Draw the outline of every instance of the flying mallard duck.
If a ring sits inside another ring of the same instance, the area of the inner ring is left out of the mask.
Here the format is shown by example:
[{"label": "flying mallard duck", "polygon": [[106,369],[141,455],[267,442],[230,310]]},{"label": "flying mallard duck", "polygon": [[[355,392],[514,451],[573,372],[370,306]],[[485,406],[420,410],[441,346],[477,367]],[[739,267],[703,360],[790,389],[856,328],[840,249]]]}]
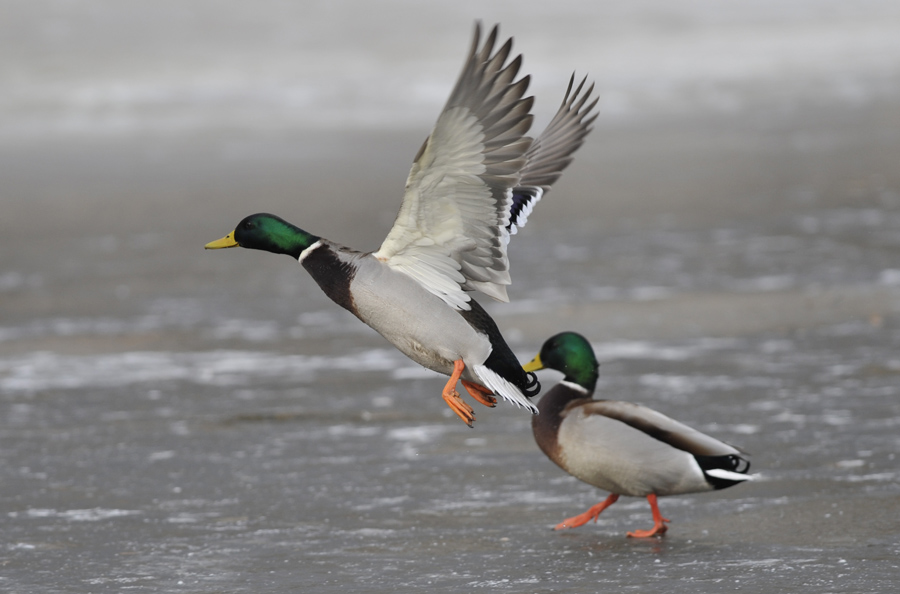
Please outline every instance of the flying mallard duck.
[{"label": "flying mallard duck", "polygon": [[536,357],[523,368],[530,372],[550,367],[565,374],[565,378],[539,401],[539,414],[531,420],[536,443],[552,461],[578,479],[610,492],[608,498],[581,514],[565,520],[556,526],[556,530],[577,527],[597,518],[602,511],[617,501],[620,495],[646,496],[655,522],[653,529],[628,532],[630,537],[647,537],[665,534],[669,520],[660,515],[656,497],[723,489],[753,478],[747,474],[750,464],[743,453],[736,448],[691,428],[647,407],[627,402],[592,399],[598,375],[598,365],[592,347],[584,337],[572,332],[564,332],[547,339]]},{"label": "flying mallard duck", "polygon": [[418,364],[450,377],[441,394],[450,407],[471,428],[475,413],[455,389],[458,380],[475,400],[489,407],[497,404],[494,394],[536,413],[537,409],[528,399],[541,389],[535,374],[524,372],[492,319],[468,293],[477,290],[499,301],[508,301],[506,287],[510,282],[507,246],[510,235],[524,225],[535,203],[546,193],[572,159],[571,154],[580,147],[596,115],[589,116],[597,100],[587,104],[594,85],[583,91],[585,79],[573,91],[574,76],[555,117],[536,141],[525,135],[531,126],[533,97],[524,97],[530,77],[515,79],[522,61],[521,54],[510,61],[511,37],[494,53],[498,30],[495,26],[480,49],[480,24],[476,24],[474,40],[461,74],[433,130],[420,149],[411,168],[399,214],[381,247],[374,253],[361,253],[311,234],[274,215],[262,213],[248,216],[227,236],[206,245],[207,250],[240,246],[296,257],[331,299],[358,317]]}]

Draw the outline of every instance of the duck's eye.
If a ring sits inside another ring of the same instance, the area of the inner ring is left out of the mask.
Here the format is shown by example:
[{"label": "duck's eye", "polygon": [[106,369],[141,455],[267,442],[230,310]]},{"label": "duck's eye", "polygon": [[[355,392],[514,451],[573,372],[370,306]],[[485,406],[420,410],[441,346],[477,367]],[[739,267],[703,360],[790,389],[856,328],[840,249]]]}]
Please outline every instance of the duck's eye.
[{"label": "duck's eye", "polygon": [[255,226],[253,222],[248,221],[244,223],[243,228],[248,230],[254,228]]}]

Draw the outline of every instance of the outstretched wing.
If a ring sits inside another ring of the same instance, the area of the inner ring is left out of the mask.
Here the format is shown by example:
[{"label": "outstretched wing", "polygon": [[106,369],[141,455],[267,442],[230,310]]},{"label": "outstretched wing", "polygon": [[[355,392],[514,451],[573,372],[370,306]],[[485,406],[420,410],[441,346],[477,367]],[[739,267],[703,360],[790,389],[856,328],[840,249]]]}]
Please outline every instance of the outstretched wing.
[{"label": "outstretched wing", "polygon": [[529,82],[529,76],[514,81],[521,64],[521,54],[508,62],[512,46],[511,37],[494,53],[498,30],[495,26],[480,49],[480,27],[477,23],[472,46],[462,72],[431,134],[421,148],[410,171],[401,208],[392,228],[375,256],[393,268],[408,275],[456,309],[469,310],[467,290],[478,290],[498,300],[507,301],[506,287],[510,282],[506,249],[513,188],[520,184],[520,171],[526,164],[525,154],[532,142],[526,134],[531,124],[532,97],[523,97]]},{"label": "outstretched wing", "polygon": [[597,115],[591,113],[597,103],[597,98],[588,103],[594,88],[592,83],[583,94],[580,94],[588,78],[583,78],[573,93],[574,73],[571,77],[561,106],[547,127],[533,143],[525,155],[526,164],[522,171],[519,185],[513,189],[513,200],[508,228],[510,236],[516,234],[518,229],[524,226],[534,206],[558,179],[565,168],[571,163],[573,154],[583,143]]}]

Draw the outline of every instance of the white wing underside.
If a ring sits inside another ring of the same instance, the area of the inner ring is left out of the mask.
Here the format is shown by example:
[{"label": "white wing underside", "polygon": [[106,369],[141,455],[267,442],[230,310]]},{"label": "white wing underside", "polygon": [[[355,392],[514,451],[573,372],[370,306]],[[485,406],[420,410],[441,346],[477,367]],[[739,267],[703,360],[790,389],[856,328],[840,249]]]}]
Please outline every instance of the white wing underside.
[{"label": "white wing underside", "polygon": [[522,98],[528,83],[528,76],[513,82],[521,62],[520,56],[506,63],[511,47],[511,39],[492,55],[497,32],[495,27],[479,52],[478,45],[480,34],[478,28],[467,62],[445,107],[410,171],[401,208],[392,228],[375,257],[412,278],[456,309],[469,310],[467,291],[478,290],[498,300],[507,301],[506,286],[511,284],[506,250],[512,191],[519,181],[525,153],[531,145],[531,139],[525,135],[531,123],[532,98]]},{"label": "white wing underside", "polygon": [[[484,135],[475,117],[465,107],[455,107],[442,113],[421,157],[413,166],[402,205],[393,227],[375,257],[386,260],[391,267],[408,275],[456,309],[468,309],[469,297],[461,287],[473,284],[492,297],[506,301],[505,287],[510,281],[506,252],[494,244],[497,237],[506,242],[508,217],[499,216],[490,189],[479,177],[486,170],[482,156]],[[507,190],[505,213],[511,201],[511,190]]]}]

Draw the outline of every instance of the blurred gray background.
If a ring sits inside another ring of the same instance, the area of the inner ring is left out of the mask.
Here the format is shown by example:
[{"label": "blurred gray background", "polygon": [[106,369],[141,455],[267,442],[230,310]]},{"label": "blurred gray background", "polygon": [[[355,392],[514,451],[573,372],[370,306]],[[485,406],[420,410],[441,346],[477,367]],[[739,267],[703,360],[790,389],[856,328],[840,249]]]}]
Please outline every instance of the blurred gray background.
[{"label": "blurred gray background", "polygon": [[[312,2],[0,0],[0,589],[11,592],[119,592],[390,591],[439,587],[448,591],[582,592],[602,590],[883,592],[900,578],[900,489],[896,456],[900,437],[900,4],[892,1],[616,2]],[[623,533],[650,523],[646,502],[623,500],[590,526],[559,534],[549,528],[606,496],[559,471],[535,448],[527,415],[508,406],[480,410],[474,431],[457,422],[438,396],[442,379],[418,368],[325,297],[295,262],[245,250],[202,251],[251,212],[272,211],[314,233],[365,250],[376,249],[396,214],[408,168],[459,73],[476,18],[514,37],[535,95],[536,133],[551,118],[573,71],[596,81],[600,115],[577,159],[511,244],[511,304],[484,303],[521,359],[529,359],[552,333],[575,328],[591,338],[603,363],[597,397],[639,401],[751,452],[759,481],[718,493],[661,500],[661,509],[673,522],[666,538],[635,541]]]}]

